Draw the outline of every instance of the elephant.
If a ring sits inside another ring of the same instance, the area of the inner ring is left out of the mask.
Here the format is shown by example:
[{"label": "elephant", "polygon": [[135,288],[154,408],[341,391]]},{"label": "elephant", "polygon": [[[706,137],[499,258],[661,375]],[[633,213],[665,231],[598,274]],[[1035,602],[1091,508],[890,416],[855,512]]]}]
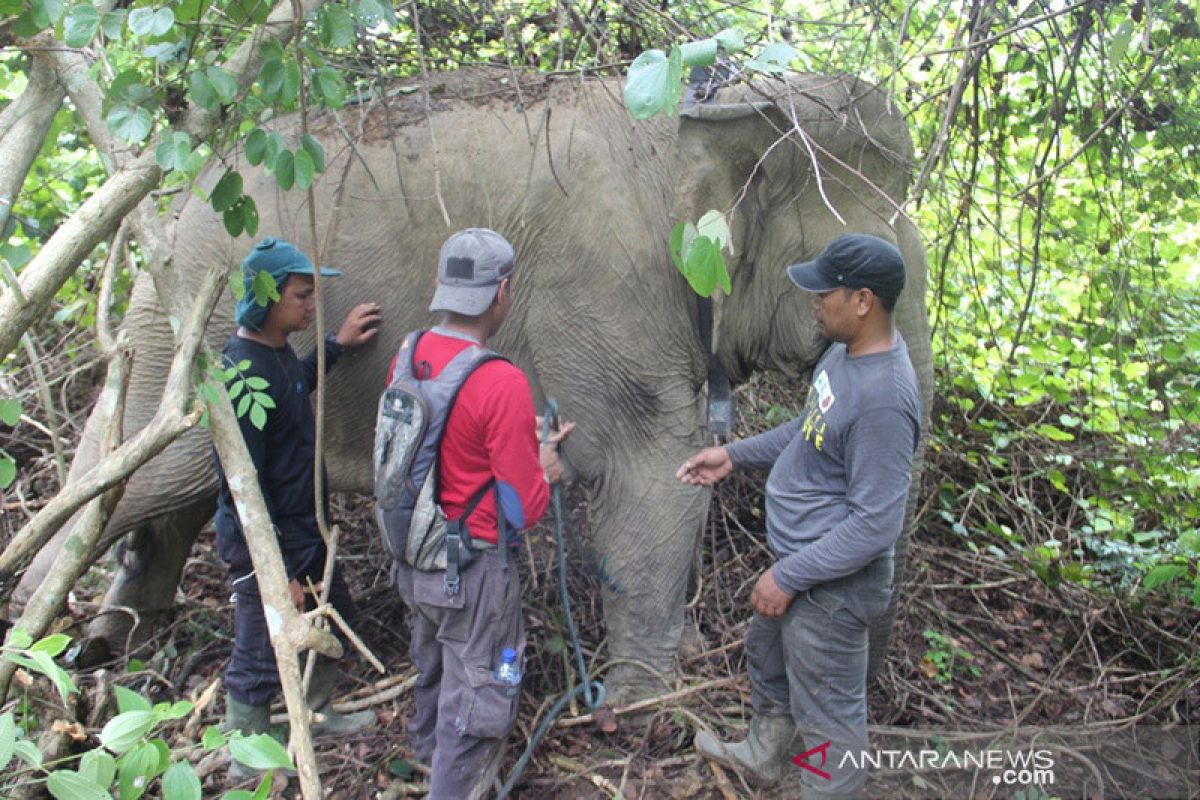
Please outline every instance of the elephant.
[{"label": "elephant", "polygon": [[[814,257],[836,234],[866,232],[896,243],[905,256],[909,279],[896,313],[921,384],[927,418],[932,388],[932,356],[925,304],[926,259],[919,233],[897,205],[906,195],[913,150],[903,116],[878,87],[848,75],[795,75],[692,91],[680,114],[637,121],[626,111],[617,79],[531,77],[518,85],[485,69],[430,76],[423,89],[311,119],[310,130],[324,145],[328,164],[313,186],[316,238],[314,242],[306,192],[280,190],[274,178],[233,152],[200,174],[198,186],[210,192],[228,163],[239,167],[261,214],[258,235],[286,238],[345,274],[324,284],[326,319],[338,320],[356,303],[369,298],[383,305],[385,319],[375,341],[343,357],[327,381],[326,462],[334,491],[370,492],[374,409],[390,361],[407,331],[427,325],[439,246],[453,230],[473,226],[496,229],[513,243],[517,256],[513,308],[494,346],[527,373],[537,405],[552,395],[578,427],[565,446],[564,460],[589,490],[596,554],[605,567],[603,603],[609,655],[619,662],[606,676],[614,703],[661,687],[653,673],[670,674],[681,639],[689,574],[708,508],[708,492],[675,480],[677,466],[712,438],[705,412],[709,362],[718,361],[734,384],[763,368],[806,376],[826,345],[815,332],[809,299],[787,283],[784,266]],[[216,484],[207,431],[192,429],[134,475],[110,523],[109,532],[131,531],[106,603],[136,609],[144,620],[169,608],[193,539],[213,513]],[[696,220],[710,208],[729,212],[733,254],[727,259],[733,291],[714,302],[710,360],[698,299],[672,261],[668,242],[675,222]],[[126,319],[136,350],[126,412],[125,436],[145,425],[155,408],[172,350],[171,332],[145,273],[135,282]],[[214,261],[235,270],[255,239],[228,236],[214,210],[191,191],[174,206],[169,222],[175,265],[186,291]],[[208,342],[216,349],[233,328],[233,300],[225,299],[208,325]],[[79,475],[97,459],[97,432],[88,424],[71,471]],[[48,546],[26,572],[24,585],[37,585],[54,551]],[[294,149],[301,133],[297,117],[273,123]],[[122,642],[126,616],[110,615],[100,632]],[[294,344],[301,354],[312,346],[312,333]],[[877,656],[891,620],[874,638]]]}]

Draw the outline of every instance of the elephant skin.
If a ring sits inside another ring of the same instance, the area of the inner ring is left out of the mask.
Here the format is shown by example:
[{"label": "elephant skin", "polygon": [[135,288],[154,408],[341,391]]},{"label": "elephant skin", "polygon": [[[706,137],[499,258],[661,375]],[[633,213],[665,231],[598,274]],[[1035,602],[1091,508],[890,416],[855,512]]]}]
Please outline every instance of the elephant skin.
[{"label": "elephant skin", "polygon": [[[732,211],[731,295],[717,302],[715,342],[720,361],[735,382],[762,368],[806,376],[825,346],[815,332],[808,296],[787,283],[784,266],[813,257],[838,233],[867,232],[899,244],[910,272],[897,314],[929,408],[933,368],[925,306],[926,257],[917,232],[895,205],[907,192],[912,146],[901,114],[877,88],[851,77],[810,75],[725,88],[679,115],[635,122],[623,106],[619,81],[540,78],[517,91],[485,72],[435,75],[427,112],[422,92],[343,110],[341,128],[329,116],[315,118],[312,132],[324,143],[328,164],[314,186],[319,260],[346,273],[323,283],[327,325],[334,325],[357,302],[372,300],[383,306],[384,320],[376,340],[344,356],[327,382],[326,455],[332,490],[370,492],[374,412],[388,365],[406,331],[428,324],[438,249],[450,232],[467,226],[491,227],[510,239],[517,253],[514,308],[494,346],[527,372],[538,404],[551,395],[579,426],[565,447],[565,459],[590,491],[594,545],[607,573],[603,599],[610,657],[624,662],[607,675],[619,699],[659,688],[653,672],[669,675],[681,637],[689,572],[708,505],[708,493],[675,480],[677,466],[710,440],[704,414],[707,361],[697,324],[697,299],[672,263],[667,246],[672,225],[715,209]],[[187,547],[213,506],[216,487],[207,432],[196,428],[134,475],[109,527],[142,532],[140,574],[165,575],[151,589],[119,577],[106,602],[151,613],[169,605]],[[138,277],[125,323],[137,348],[125,423],[127,437],[153,415],[172,351],[170,330],[145,273]],[[173,210],[174,264],[187,288],[215,261],[235,269],[255,240],[229,237],[209,205],[190,194]],[[259,236],[283,237],[314,253],[305,191],[280,192],[273,177],[230,154],[261,214]],[[217,350],[233,327],[233,299],[225,297],[208,327],[208,343]],[[86,470],[96,458],[96,430],[88,425],[71,474]],[[44,575],[54,548],[45,548],[23,578],[26,591]],[[300,133],[297,119],[276,125],[294,150]],[[214,164],[198,180],[209,191],[225,168]],[[129,620],[117,614],[102,632],[113,638]],[[292,341],[301,355],[312,347],[311,332]],[[145,547],[155,535],[173,538],[169,546]]]}]

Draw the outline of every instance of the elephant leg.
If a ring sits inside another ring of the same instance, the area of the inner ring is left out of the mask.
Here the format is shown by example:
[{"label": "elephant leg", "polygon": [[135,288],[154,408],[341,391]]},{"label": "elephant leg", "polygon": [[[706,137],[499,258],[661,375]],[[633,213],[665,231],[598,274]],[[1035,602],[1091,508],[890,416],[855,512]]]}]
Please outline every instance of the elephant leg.
[{"label": "elephant leg", "polygon": [[184,565],[199,531],[211,518],[215,509],[215,497],[207,496],[190,502],[176,510],[151,518],[132,530],[118,548],[118,572],[104,599],[105,611],[88,628],[89,637],[107,642],[114,652],[120,652],[128,642],[131,650],[143,643],[153,631],[156,625],[174,606],[174,597]]},{"label": "elephant leg", "polygon": [[681,484],[674,473],[694,449],[684,445],[632,451],[627,462],[614,466],[593,495],[593,517],[599,554],[609,656],[615,663],[605,677],[609,705],[620,705],[667,689],[662,678],[671,681],[683,629],[686,592],[695,551],[708,505],[709,491]]}]

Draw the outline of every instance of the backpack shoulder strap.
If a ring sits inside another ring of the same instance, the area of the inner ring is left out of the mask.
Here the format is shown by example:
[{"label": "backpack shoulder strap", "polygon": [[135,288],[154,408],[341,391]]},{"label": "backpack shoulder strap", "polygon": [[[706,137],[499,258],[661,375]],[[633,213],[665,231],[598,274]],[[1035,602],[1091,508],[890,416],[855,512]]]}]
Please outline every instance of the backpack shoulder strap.
[{"label": "backpack shoulder strap", "polygon": [[424,328],[409,332],[404,338],[395,358],[393,370],[389,387],[395,384],[403,378],[415,376],[414,369],[415,349],[422,336],[427,332]]}]

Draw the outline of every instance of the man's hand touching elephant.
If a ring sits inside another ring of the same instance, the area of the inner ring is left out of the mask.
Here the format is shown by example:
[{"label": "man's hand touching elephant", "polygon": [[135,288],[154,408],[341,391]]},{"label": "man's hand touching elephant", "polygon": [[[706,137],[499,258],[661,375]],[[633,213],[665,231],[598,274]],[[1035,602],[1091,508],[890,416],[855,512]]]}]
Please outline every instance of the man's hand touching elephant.
[{"label": "man's hand touching elephant", "polygon": [[379,305],[375,303],[364,303],[354,307],[348,314],[339,329],[335,337],[338,343],[346,348],[352,348],[364,344],[376,335],[381,318],[381,311]]},{"label": "man's hand touching elephant", "polygon": [[766,569],[759,578],[751,594],[751,603],[754,610],[759,614],[766,617],[780,617],[785,614],[791,602],[793,595],[786,592],[779,587],[774,578],[772,569]]},{"label": "man's hand touching elephant", "polygon": [[[552,485],[561,481],[565,473],[565,469],[560,459],[559,447],[575,428],[575,422],[563,422],[557,430],[550,431],[548,440],[539,444],[539,458],[543,472],[547,482]],[[543,428],[545,418],[538,416],[535,421],[539,437]]]},{"label": "man's hand touching elephant", "polygon": [[712,486],[733,472],[734,466],[725,447],[710,447],[700,451],[689,459],[677,470],[676,477],[683,482],[690,485],[707,486]]}]

